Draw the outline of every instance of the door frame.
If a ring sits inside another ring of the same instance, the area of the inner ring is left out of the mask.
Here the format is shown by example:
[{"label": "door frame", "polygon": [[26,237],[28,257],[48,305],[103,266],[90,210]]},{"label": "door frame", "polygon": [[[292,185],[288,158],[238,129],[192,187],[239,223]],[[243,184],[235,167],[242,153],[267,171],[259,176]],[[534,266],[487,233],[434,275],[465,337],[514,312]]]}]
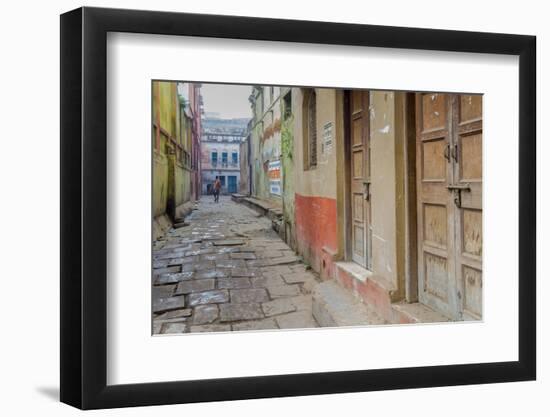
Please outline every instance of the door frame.
[{"label": "door frame", "polygon": [[[417,195],[416,172],[416,113],[415,92],[407,92],[403,101],[403,130],[404,138],[403,142],[405,182],[404,186],[405,196],[405,230],[404,283],[404,290],[403,295],[408,303],[418,302],[418,281],[417,222]],[[343,126],[344,162],[343,166],[344,224],[344,238],[343,242],[344,248],[344,260],[352,263],[352,247],[351,238],[352,234],[351,181],[351,90],[347,89],[343,91]]]},{"label": "door frame", "polygon": [[[353,260],[353,245],[352,241],[353,237],[352,188],[351,182],[352,178],[352,140],[351,136],[352,96],[352,89],[345,89],[343,92],[343,101],[344,159],[344,217],[344,257],[345,261],[352,262],[364,269],[370,271],[369,266],[372,261],[372,241],[369,247],[368,236],[368,229],[369,225],[366,225],[366,238],[367,252],[365,261],[366,266],[361,265]],[[367,126],[369,126],[367,134],[370,142],[370,120]],[[368,106],[365,110],[369,119],[370,117]],[[370,90],[360,89],[369,95]],[[367,102],[370,103],[370,96]],[[369,173],[369,178],[371,177],[371,173]],[[370,159],[370,148],[369,151],[368,149]]]},{"label": "door frame", "polygon": [[417,196],[417,166],[416,129],[417,125],[416,114],[416,92],[407,92],[403,101],[404,109],[404,161],[405,165],[404,169],[405,175],[405,227],[406,229],[404,281],[405,287],[405,300],[410,303],[418,302],[419,298],[418,265]]},{"label": "door frame", "polygon": [[351,90],[347,89],[344,92],[343,102],[344,106],[343,116],[344,140],[344,188],[344,257],[345,261],[352,261],[352,245],[351,241],[352,231],[351,189],[351,125],[350,121],[351,113]]}]

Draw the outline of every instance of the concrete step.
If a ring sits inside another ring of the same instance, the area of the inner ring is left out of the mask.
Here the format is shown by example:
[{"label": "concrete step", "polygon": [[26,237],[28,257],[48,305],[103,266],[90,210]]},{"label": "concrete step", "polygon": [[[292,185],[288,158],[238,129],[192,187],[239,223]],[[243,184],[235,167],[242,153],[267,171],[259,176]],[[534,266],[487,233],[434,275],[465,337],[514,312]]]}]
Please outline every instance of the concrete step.
[{"label": "concrete step", "polygon": [[438,312],[421,303],[408,303],[402,302],[393,304],[392,308],[394,312],[394,321],[401,324],[420,323],[426,323],[445,322],[450,321],[450,319]]},{"label": "concrete step", "polygon": [[282,203],[276,201],[266,200],[258,198],[253,197],[245,196],[241,194],[232,194],[231,198],[234,201],[245,205],[250,208],[267,217],[273,220],[282,218]]},{"label": "concrete step", "polygon": [[314,288],[312,296],[312,309],[314,317],[321,327],[360,326],[369,325],[384,324],[385,322],[376,312],[364,304],[334,280],[329,280],[319,284]]}]

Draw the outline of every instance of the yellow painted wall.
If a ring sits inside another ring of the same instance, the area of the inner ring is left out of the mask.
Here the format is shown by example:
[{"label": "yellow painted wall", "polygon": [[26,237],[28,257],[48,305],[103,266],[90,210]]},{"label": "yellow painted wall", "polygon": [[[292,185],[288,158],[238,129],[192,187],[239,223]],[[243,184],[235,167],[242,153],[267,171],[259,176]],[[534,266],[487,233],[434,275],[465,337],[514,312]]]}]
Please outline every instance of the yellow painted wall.
[{"label": "yellow painted wall", "polygon": [[[337,90],[316,88],[317,110],[317,166],[312,169],[304,169],[304,149],[307,145],[304,140],[303,111],[304,89],[294,88],[292,97],[294,120],[295,186],[296,193],[306,196],[328,197],[336,199],[337,194],[336,179],[337,160],[336,153],[336,148],[343,145],[343,137],[340,133],[336,121],[337,116],[336,99]],[[333,140],[332,148],[323,153],[322,146],[324,124],[332,122]]]},{"label": "yellow painted wall", "polygon": [[[191,122],[180,109],[180,104],[177,89],[177,84],[172,82],[153,82],[153,123],[152,136],[153,158],[153,213],[155,217],[165,213],[170,191],[173,190],[175,206],[178,207],[191,200],[191,176],[190,167],[185,166],[185,158],[181,159],[181,149],[191,152]],[[160,137],[160,146],[157,146],[157,133]],[[170,163],[174,168],[170,176]],[[181,148],[174,144],[174,140]]]}]

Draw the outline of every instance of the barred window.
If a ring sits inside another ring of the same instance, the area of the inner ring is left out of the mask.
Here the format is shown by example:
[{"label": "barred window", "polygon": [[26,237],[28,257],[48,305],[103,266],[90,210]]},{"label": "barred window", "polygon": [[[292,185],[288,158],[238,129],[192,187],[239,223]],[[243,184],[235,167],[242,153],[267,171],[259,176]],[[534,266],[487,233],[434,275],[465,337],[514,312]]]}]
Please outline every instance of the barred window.
[{"label": "barred window", "polygon": [[317,129],[316,106],[316,95],[315,90],[311,90],[307,97],[307,143],[308,167],[311,168],[317,166]]}]

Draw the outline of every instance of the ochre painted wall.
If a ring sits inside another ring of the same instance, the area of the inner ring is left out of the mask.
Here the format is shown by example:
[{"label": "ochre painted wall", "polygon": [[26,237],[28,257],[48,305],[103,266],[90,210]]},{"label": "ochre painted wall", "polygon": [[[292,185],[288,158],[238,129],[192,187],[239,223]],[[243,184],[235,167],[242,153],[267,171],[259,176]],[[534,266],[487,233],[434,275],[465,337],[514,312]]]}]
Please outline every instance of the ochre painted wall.
[{"label": "ochre painted wall", "polygon": [[[335,123],[336,119],[336,90],[316,88],[317,114],[317,166],[312,169],[304,169],[304,138],[303,111],[304,89],[296,89],[296,100],[293,101],[295,150],[295,168],[297,172],[295,188],[296,193],[306,196],[320,196],[336,199],[336,147],[344,145],[337,142]],[[328,123],[332,123],[333,129],[333,143],[331,149],[325,149],[324,154],[322,145],[324,126]]]}]

